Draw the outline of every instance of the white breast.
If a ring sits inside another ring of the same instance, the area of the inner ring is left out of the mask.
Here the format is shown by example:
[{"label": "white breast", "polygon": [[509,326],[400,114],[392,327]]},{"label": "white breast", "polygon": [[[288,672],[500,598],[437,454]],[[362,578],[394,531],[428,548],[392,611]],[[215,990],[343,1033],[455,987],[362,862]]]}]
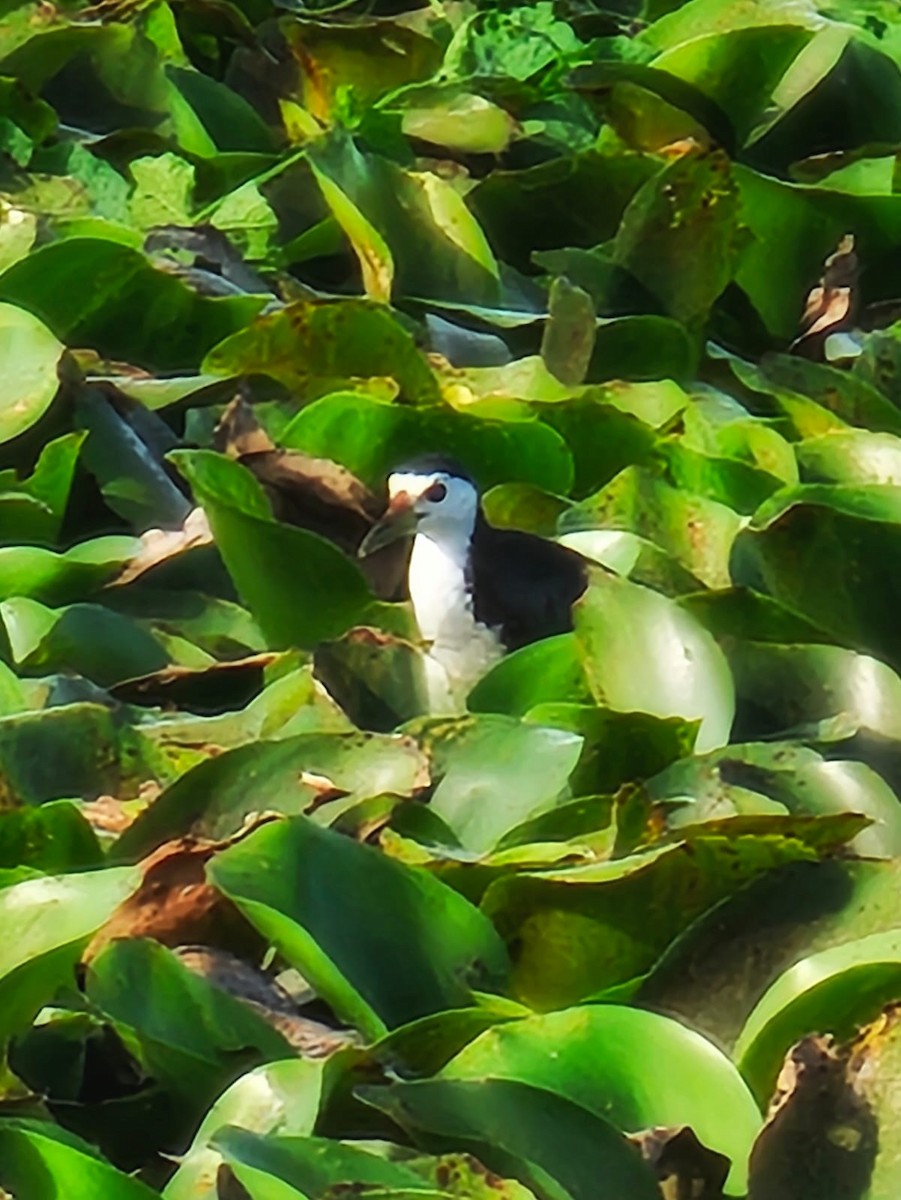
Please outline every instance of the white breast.
[{"label": "white breast", "polygon": [[421,533],[414,538],[408,576],[410,596],[419,628],[428,650],[427,675],[430,712],[459,712],[464,708],[466,695],[473,685],[503,654],[503,647],[496,632],[475,620],[466,581],[468,539],[442,539],[440,543]]}]

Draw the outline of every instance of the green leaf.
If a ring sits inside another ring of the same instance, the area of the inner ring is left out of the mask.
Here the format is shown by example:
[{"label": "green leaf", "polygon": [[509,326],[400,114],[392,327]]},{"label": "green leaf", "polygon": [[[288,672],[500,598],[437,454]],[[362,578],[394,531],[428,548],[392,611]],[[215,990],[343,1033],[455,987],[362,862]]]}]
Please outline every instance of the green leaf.
[{"label": "green leaf", "polygon": [[833,1033],[844,1039],[876,1015],[888,1003],[901,996],[901,937],[895,930],[854,940],[802,959],[777,979],[752,1011],[735,1046],[735,1059],[749,1085],[761,1101],[769,1095],[787,1050],[804,1035],[812,1033]]},{"label": "green leaf", "polygon": [[351,801],[387,792],[409,796],[426,778],[426,758],[410,738],[369,733],[300,733],[292,737],[287,726],[278,741],[256,741],[204,761],[178,778],[124,834],[116,844],[116,853],[124,857],[146,854],[161,841],[195,830],[215,840],[234,835],[251,813],[270,809],[291,816],[316,807],[321,798],[323,780]]},{"label": "green leaf", "polygon": [[301,301],[261,318],[215,347],[204,359],[202,371],[215,375],[268,374],[311,399],[345,387],[353,387],[356,380],[391,380],[404,400],[416,402],[438,400],[439,394],[437,382],[407,329],[383,306],[359,300],[336,302]]},{"label": "green leaf", "polygon": [[0,1042],[29,1023],[41,1006],[50,1001],[59,986],[72,983],[74,967],[92,934],[105,922],[112,912],[136,887],[140,877],[134,869],[123,867],[77,874],[33,879],[0,890],[0,913],[11,936],[0,952]]},{"label": "green leaf", "polygon": [[340,393],[325,397],[303,409],[281,434],[282,444],[316,456],[336,459],[375,489],[381,486],[389,471],[408,458],[440,448],[465,463],[483,489],[505,480],[536,484],[560,492],[568,492],[572,479],[571,458],[562,438],[525,408],[514,404],[505,409],[501,419],[493,419],[494,410],[487,404],[473,404],[461,412],[445,405],[421,408],[386,403],[355,393]]},{"label": "green leaf", "polygon": [[94,831],[71,801],[62,800],[48,803],[36,808],[20,808],[0,812],[0,869],[29,866],[51,874],[97,866],[102,858],[102,852]]},{"label": "green leaf", "polygon": [[632,1147],[602,1118],[552,1092],[512,1080],[482,1078],[478,1080],[441,1079],[410,1083],[396,1083],[386,1089],[366,1088],[363,1098],[392,1117],[430,1148],[469,1150],[494,1171],[514,1176],[540,1192],[557,1200],[567,1197],[577,1200],[651,1200],[660,1194],[653,1173]]},{"label": "green leaf", "polygon": [[516,999],[542,1011],[578,1003],[631,980],[649,970],[672,940],[703,912],[757,876],[785,862],[814,857],[810,849],[792,837],[757,835],[694,837],[690,842],[664,846],[609,863],[507,876],[489,885],[481,905],[515,953],[511,988]]},{"label": "green leaf", "polygon": [[[760,878],[706,914],[677,938],[638,992],[639,1002],[687,1021],[726,1048],[732,1047],[747,1017],[770,985],[804,956],[895,928],[899,869],[897,861],[831,860],[816,863],[801,862],[786,866]],[[720,1002],[728,994],[729,1004]]]},{"label": "green leaf", "polygon": [[[317,826],[303,817],[264,827],[217,857],[209,867],[211,879],[313,984],[319,994],[342,1016],[371,1037],[428,1013],[468,1003],[471,981],[504,976],[506,956],[488,922],[467,901],[424,873],[393,862],[376,851]],[[405,947],[402,956],[396,953],[398,943]]]},{"label": "green leaf", "polygon": [[[517,1021],[484,1032],[460,1052],[440,1073],[443,1079],[509,1079],[549,1090],[595,1113],[628,1134],[656,1126],[690,1126],[703,1144],[729,1158],[733,1164],[726,1194],[744,1195],[747,1189],[747,1160],[762,1120],[755,1101],[733,1065],[710,1041],[663,1015],[613,1005],[583,1007]],[[662,1074],[657,1067],[662,1061],[668,1066]],[[552,1055],[546,1051],[551,1044],[557,1049]]]},{"label": "green leaf", "polygon": [[[72,345],[89,346],[105,356],[156,370],[194,370],[208,350],[247,324],[262,309],[266,298],[257,296],[214,298],[199,296],[173,275],[155,269],[141,253],[130,247],[113,241],[89,237],[73,237],[45,245],[6,270],[0,278],[0,298],[27,309],[48,326],[56,336]],[[29,341],[37,336],[42,362],[26,364],[29,404],[37,417],[52,400],[51,375],[55,392],[56,365],[61,347],[33,318],[16,318]],[[88,303],[73,304],[71,298],[83,295],[86,278],[95,279]],[[40,402],[29,402],[35,369],[41,382]],[[16,424],[15,433],[30,422]]]},{"label": "green leaf", "polygon": [[[191,483],[196,502],[204,507],[216,544],[243,604],[249,609],[271,646],[278,649],[294,645],[311,647],[324,640],[339,636],[352,625],[362,623],[373,598],[359,567],[332,544],[316,534],[274,521],[261,487],[249,470],[225,456],[211,451],[177,451],[171,457]],[[302,575],[298,573],[298,564],[303,564]]]},{"label": "green leaf", "polygon": [[110,536],[80,542],[67,551],[60,553],[36,546],[0,546],[0,598],[8,602],[24,597],[47,604],[63,604],[94,594],[115,577],[136,553],[139,543],[131,537]]},{"label": "green leaf", "polygon": [[690,720],[701,719],[697,745],[701,751],[727,742],[734,712],[733,685],[724,656],[707,632],[672,601],[644,588],[595,570],[588,592],[574,607],[576,639],[593,694],[600,703],[619,711],[639,711],[662,717],[680,716]]},{"label": "green leaf", "polygon": [[83,675],[101,685],[107,685],[162,669],[170,662],[167,652],[157,640],[126,617],[95,604],[75,604],[59,609],[51,609],[32,599],[17,597],[0,602],[0,619],[4,624],[15,664],[25,674],[47,674],[58,671]]},{"label": "green leaf", "polygon": [[467,707],[474,713],[503,713],[520,718],[537,705],[547,702],[563,702],[580,703],[590,700],[588,684],[574,634],[562,634],[527,645],[504,657],[477,683],[468,696]]},{"label": "green leaf", "polygon": [[406,171],[387,159],[362,153],[348,136],[336,134],[316,141],[306,154],[330,210],[347,235],[360,262],[366,294],[373,300],[387,301],[395,294],[490,306],[500,299],[498,266],[482,230],[453,186],[430,171]]},{"label": "green leaf", "polygon": [[[841,485],[809,484],[777,493],[758,513],[752,525],[738,536],[733,549],[732,572],[734,582],[771,595],[777,601],[828,632],[834,639],[896,665],[901,665],[901,645],[895,613],[895,577],[891,569],[895,545],[901,532],[901,509],[896,488],[886,485]],[[822,580],[832,579],[835,585],[824,589]]]},{"label": "green leaf", "polygon": [[[0,441],[8,441],[31,427],[46,412],[58,389],[58,370],[64,347],[33,312],[23,310],[32,306],[17,307],[4,302],[0,306],[0,355],[5,365],[4,402],[0,419]],[[8,271],[0,280],[0,294],[10,298],[3,284],[8,276]]]},{"label": "green leaf", "polygon": [[581,754],[582,738],[571,732],[527,724],[513,718],[489,713],[442,722],[428,722],[423,735],[431,756],[433,776],[438,782],[430,803],[431,809],[444,821],[467,850],[481,852],[490,850],[509,829],[536,813],[553,807],[558,801]]},{"label": "green leaf", "polygon": [[95,1149],[51,1123],[8,1119],[0,1122],[0,1185],[18,1195],[27,1195],[35,1200],[51,1200],[64,1192],[72,1200],[149,1200],[158,1194],[139,1180],[115,1168],[97,1156]]},{"label": "green leaf", "polygon": [[241,1069],[290,1055],[289,1045],[275,1028],[252,1008],[183,965],[170,950],[149,939],[128,938],[113,942],[90,962],[85,986],[91,1003],[121,1031],[146,1072],[165,1091],[169,1103],[190,1120],[204,1111]]},{"label": "green leaf", "polygon": [[140,783],[163,776],[163,766],[148,740],[120,720],[107,703],[81,702],[54,705],[39,712],[23,712],[0,718],[0,781],[4,798],[32,805],[69,797],[93,799],[104,793],[125,797],[135,796]]},{"label": "green leaf", "polygon": [[386,1189],[403,1188],[418,1191],[424,1186],[421,1177],[410,1167],[400,1162],[393,1162],[359,1146],[346,1145],[329,1139],[308,1137],[264,1136],[243,1130],[224,1128],[213,1137],[212,1145],[233,1168],[239,1180],[243,1177],[242,1167],[249,1167],[281,1180],[308,1196],[322,1196],[328,1189],[342,1184],[361,1189],[366,1185],[379,1185]]},{"label": "green leaf", "polygon": [[725,154],[718,152],[701,157],[688,155],[678,159],[642,186],[625,212],[614,245],[614,261],[632,272],[661,301],[669,314],[690,326],[705,319],[712,305],[730,281],[737,267],[740,246],[738,216],[740,198]]}]

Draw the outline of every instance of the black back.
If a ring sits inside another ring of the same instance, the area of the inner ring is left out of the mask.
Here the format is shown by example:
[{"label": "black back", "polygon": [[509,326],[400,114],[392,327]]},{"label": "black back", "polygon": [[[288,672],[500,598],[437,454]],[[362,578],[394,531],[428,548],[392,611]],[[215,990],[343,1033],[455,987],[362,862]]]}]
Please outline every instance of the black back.
[{"label": "black back", "polygon": [[577,553],[555,543],[521,531],[493,528],[480,513],[473,539],[471,560],[474,613],[477,620],[500,630],[501,639],[509,651],[546,637],[570,631],[573,627],[572,605],[584,591],[588,581],[586,560]]}]

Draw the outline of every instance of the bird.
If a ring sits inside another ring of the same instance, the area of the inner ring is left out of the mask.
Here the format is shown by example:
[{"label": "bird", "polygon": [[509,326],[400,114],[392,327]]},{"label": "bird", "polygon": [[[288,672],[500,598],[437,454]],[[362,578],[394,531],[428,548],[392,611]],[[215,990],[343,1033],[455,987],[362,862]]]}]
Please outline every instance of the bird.
[{"label": "bird", "polygon": [[426,647],[426,678],[430,712],[460,712],[473,685],[506,653],[573,628],[572,606],[588,586],[587,563],[579,554],[556,543],[522,531],[494,527],[485,519],[475,479],[456,461],[443,455],[427,454],[398,465],[387,477],[388,507],[364,538],[357,553],[363,558],[403,539],[413,538],[407,569],[407,589],[419,630]]}]

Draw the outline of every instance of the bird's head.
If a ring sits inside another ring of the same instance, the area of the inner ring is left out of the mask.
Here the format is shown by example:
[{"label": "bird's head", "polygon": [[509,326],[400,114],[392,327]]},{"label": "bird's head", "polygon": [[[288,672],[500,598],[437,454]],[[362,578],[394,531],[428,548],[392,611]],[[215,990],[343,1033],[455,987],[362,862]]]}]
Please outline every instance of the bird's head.
[{"label": "bird's head", "polygon": [[458,464],[441,456],[423,456],[396,467],[388,477],[388,506],[383,516],[368,533],[359,550],[360,556],[365,556],[395,541],[418,533],[439,540],[468,540],[472,536],[478,511],[478,494],[474,481]]}]

